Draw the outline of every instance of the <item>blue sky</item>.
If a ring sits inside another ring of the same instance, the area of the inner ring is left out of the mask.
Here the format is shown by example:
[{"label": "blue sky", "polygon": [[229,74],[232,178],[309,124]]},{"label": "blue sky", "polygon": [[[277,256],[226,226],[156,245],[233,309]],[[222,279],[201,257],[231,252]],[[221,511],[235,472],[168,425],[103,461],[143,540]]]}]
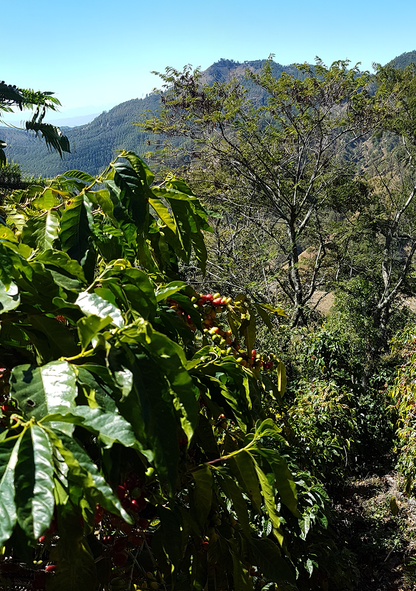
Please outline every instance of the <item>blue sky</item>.
[{"label": "blue sky", "polygon": [[1,52],[0,79],[20,87],[54,91],[62,104],[62,114],[97,112],[129,99],[143,96],[158,85],[158,79],[149,72],[160,71],[169,65],[180,69],[188,63],[205,68],[222,57],[242,61],[266,58],[273,52],[276,61],[284,65],[295,62],[312,62],[317,55],[328,64],[337,59],[349,59],[352,63],[361,62],[363,69],[371,69],[372,62],[385,63],[397,55],[416,48],[414,25],[416,18],[416,3],[399,0],[394,3],[378,0],[351,0],[347,3],[320,1],[217,0],[207,2],[155,0],[124,0],[120,2],[104,0],[74,0],[70,2],[22,0],[16,2],[6,1],[1,7]]}]

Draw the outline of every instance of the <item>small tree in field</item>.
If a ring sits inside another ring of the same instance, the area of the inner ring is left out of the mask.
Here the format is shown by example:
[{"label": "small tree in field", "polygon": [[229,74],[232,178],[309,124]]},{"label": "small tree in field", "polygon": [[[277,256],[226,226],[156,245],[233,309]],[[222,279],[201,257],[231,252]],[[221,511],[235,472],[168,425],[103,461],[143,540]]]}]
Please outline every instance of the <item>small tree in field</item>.
[{"label": "small tree in field", "polygon": [[[240,217],[267,234],[277,258],[271,262],[274,280],[292,306],[292,325],[306,322],[305,307],[317,289],[329,280],[323,271],[328,250],[335,239],[326,228],[327,214],[337,208],[335,186],[340,190],[347,184],[352,195],[359,195],[360,187],[354,183],[354,173],[348,163],[347,153],[355,143],[378,124],[383,111],[368,91],[369,73],[359,73],[358,67],[348,69],[348,62],[338,60],[328,69],[319,59],[314,67],[303,65],[298,66],[299,78],[283,73],[278,80],[273,76],[272,61],[267,62],[260,74],[248,73],[249,83],[258,88],[261,95],[256,104],[247,98],[247,90],[242,82],[203,84],[200,71],[185,68],[183,73],[168,67],[165,74],[159,74],[164,84],[161,93],[163,109],[160,117],[148,120],[144,125],[147,130],[173,137],[187,138],[184,148],[190,163],[186,173],[195,189],[220,203],[234,220]],[[298,254],[310,246],[312,255],[301,261]]]}]

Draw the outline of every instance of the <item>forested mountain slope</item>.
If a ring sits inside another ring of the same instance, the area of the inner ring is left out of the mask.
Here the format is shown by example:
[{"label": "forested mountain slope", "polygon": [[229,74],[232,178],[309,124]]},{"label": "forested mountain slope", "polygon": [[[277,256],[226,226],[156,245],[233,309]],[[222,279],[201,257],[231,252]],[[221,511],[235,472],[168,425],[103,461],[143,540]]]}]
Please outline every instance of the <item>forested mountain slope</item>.
[{"label": "forested mountain slope", "polygon": [[[91,174],[98,174],[115,155],[117,150],[133,150],[139,154],[143,154],[148,151],[148,144],[152,136],[138,129],[134,123],[141,120],[147,112],[155,113],[159,108],[159,96],[151,94],[143,99],[133,99],[120,104],[96,117],[91,123],[73,128],[64,129],[71,143],[71,154],[66,154],[62,161],[57,154],[49,152],[44,143],[22,131],[11,128],[2,129],[2,134],[8,145],[7,152],[8,159],[17,162],[22,168],[25,175],[51,177],[72,169],[86,170]],[[206,69],[202,74],[202,82],[210,84],[215,81],[226,82],[234,77],[243,78],[247,68],[255,73],[260,72],[266,60],[246,61],[242,63],[226,59],[221,59]],[[396,66],[401,68],[416,60],[416,50],[402,54],[392,60]],[[294,65],[285,66],[273,61],[273,73],[277,79],[284,71],[289,74],[299,76],[299,72]],[[264,102],[265,94],[260,92],[258,87],[249,80],[245,84],[249,88],[250,96],[255,102]]]},{"label": "forested mountain slope", "polygon": [[126,149],[131,149],[141,153],[146,150],[145,145],[149,138],[147,134],[140,134],[134,123],[147,111],[153,111],[158,108],[159,98],[154,95],[150,95],[143,99],[133,99],[116,106],[108,112],[104,112],[90,123],[79,127],[65,129],[65,134],[69,137],[71,148],[71,154],[66,154],[63,160],[55,153],[50,152],[45,145],[36,138],[22,131],[10,128],[2,129],[2,136],[8,145],[7,152],[8,159],[18,162],[22,167],[24,174],[47,177],[51,177],[71,169],[84,169],[91,174],[96,174],[102,170],[107,163],[113,159],[117,150]]},{"label": "forested mountain slope", "polygon": [[[2,130],[2,135],[8,144],[7,155],[9,159],[18,163],[22,168],[25,175],[51,177],[72,169],[86,170],[91,174],[98,174],[115,155],[117,149],[133,150],[139,154],[147,152],[151,135],[139,130],[134,123],[141,120],[145,113],[158,111],[159,105],[159,96],[152,94],[143,99],[135,99],[119,104],[108,112],[104,112],[88,124],[65,130],[71,145],[71,154],[66,154],[62,161],[57,154],[49,152],[45,145],[32,136],[22,131],[10,128]],[[234,76],[243,77],[247,68],[254,72],[260,72],[266,60],[257,60],[241,63],[231,60],[221,59],[203,72],[203,81],[207,83],[228,81]],[[277,78],[284,71],[297,76],[298,72],[294,66],[283,66],[274,62],[273,70]],[[247,82],[253,99],[265,100],[263,95],[256,97],[254,85]]]}]

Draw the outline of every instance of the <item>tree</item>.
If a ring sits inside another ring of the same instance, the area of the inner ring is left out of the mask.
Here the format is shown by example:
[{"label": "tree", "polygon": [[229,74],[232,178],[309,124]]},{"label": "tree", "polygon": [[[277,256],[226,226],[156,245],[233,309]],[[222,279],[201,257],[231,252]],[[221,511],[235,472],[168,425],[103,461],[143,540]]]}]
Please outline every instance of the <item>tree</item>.
[{"label": "tree", "polygon": [[[33,131],[36,135],[40,135],[45,141],[48,147],[57,151],[62,156],[63,152],[70,152],[70,148],[68,138],[61,132],[59,128],[50,124],[44,122],[44,118],[48,110],[55,110],[60,104],[59,100],[55,98],[51,92],[45,92],[22,89],[6,84],[3,80],[0,84],[0,119],[5,111],[7,113],[13,112],[14,107],[20,110],[29,109],[34,111],[31,120],[26,122],[25,127],[26,131]],[[7,144],[0,139],[0,167],[6,163],[6,156],[4,150]]]},{"label": "tree", "polygon": [[366,341],[366,359],[363,383],[367,386],[370,373],[377,365],[379,356],[387,350],[389,340],[400,327],[391,320],[398,317],[397,312],[403,305],[404,298],[413,296],[415,287],[413,269],[413,263],[416,250],[416,180],[414,162],[416,142],[416,111],[415,107],[416,71],[413,65],[401,71],[389,66],[384,68],[379,66],[376,75],[377,84],[376,99],[389,105],[383,124],[382,130],[361,148],[361,168],[365,172],[367,189],[360,202],[347,198],[338,202],[339,219],[332,225],[339,238],[338,246],[333,251],[334,258],[333,265],[337,268],[338,290],[343,291],[349,298],[350,304],[346,307],[350,315],[351,329],[355,324],[359,338]]},{"label": "tree", "polygon": [[[348,161],[347,152],[361,138],[379,124],[384,109],[368,91],[369,73],[360,73],[357,66],[349,69],[346,61],[334,62],[329,69],[318,59],[315,66],[298,65],[299,77],[290,76],[284,73],[277,80],[272,73],[271,61],[267,62],[260,75],[247,72],[248,80],[262,92],[256,105],[249,98],[242,82],[203,84],[200,72],[187,67],[181,72],[167,67],[165,74],[159,74],[164,83],[161,93],[163,108],[161,115],[145,122],[145,129],[168,136],[185,138],[184,150],[189,160],[185,173],[195,190],[221,204],[234,217],[242,217],[268,234],[280,254],[273,263],[275,281],[292,306],[292,325],[306,322],[306,305],[317,289],[329,279],[322,272],[329,245],[335,239],[326,232],[325,224],[334,194],[334,186],[341,187],[347,183],[354,191],[355,172]],[[309,246],[311,255],[301,262],[299,254]]]}]

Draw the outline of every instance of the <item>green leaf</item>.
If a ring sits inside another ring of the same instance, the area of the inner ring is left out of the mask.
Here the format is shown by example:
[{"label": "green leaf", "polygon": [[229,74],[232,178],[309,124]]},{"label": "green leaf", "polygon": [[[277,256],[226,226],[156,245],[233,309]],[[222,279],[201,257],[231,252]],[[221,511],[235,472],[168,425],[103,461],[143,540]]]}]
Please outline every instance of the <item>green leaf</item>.
[{"label": "green leaf", "polygon": [[90,246],[90,237],[92,233],[93,223],[90,205],[82,193],[66,201],[66,207],[61,218],[60,231],[59,235],[63,251],[68,253],[71,258],[81,263],[86,259]]},{"label": "green leaf", "polygon": [[[34,344],[41,353],[44,359],[48,361],[57,357],[75,355],[80,351],[74,340],[74,332],[67,326],[56,319],[44,316],[31,315],[27,317],[32,329],[25,325],[25,330],[32,339]],[[36,336],[34,333],[36,330]]]},{"label": "green leaf", "polygon": [[21,441],[21,436],[15,440],[0,441],[0,545],[2,545],[11,537],[17,519],[17,515],[15,503],[15,488],[14,481],[15,469],[17,462],[19,449]]},{"label": "green leaf", "polygon": [[69,275],[76,278],[81,283],[85,284],[86,282],[83,269],[79,263],[71,258],[67,253],[60,251],[48,249],[36,256],[36,260],[44,264],[48,268],[52,267],[55,268],[55,272],[59,272],[61,275],[64,271]]},{"label": "green leaf", "polygon": [[249,517],[247,508],[247,504],[240,489],[234,479],[227,474],[224,470],[218,471],[218,481],[226,496],[232,501],[233,507],[239,522],[244,533],[249,540],[251,537],[251,531]]},{"label": "green leaf", "polygon": [[258,308],[266,310],[281,316],[287,317],[287,314],[283,309],[266,304],[260,303],[262,304],[257,304]]},{"label": "green leaf", "polygon": [[97,435],[107,449],[117,442],[126,447],[131,447],[135,445],[136,441],[131,425],[123,417],[116,413],[104,411],[98,408],[91,408],[87,406],[78,406],[69,412],[64,409],[60,412],[57,410],[52,414],[45,416],[41,423],[57,422],[66,422],[81,426]]},{"label": "green leaf", "polygon": [[21,267],[21,260],[19,256],[14,253],[11,249],[6,246],[6,244],[0,241],[0,280],[7,290],[10,285],[14,276],[15,276],[15,271]]},{"label": "green leaf", "polygon": [[173,281],[159,288],[156,293],[156,298],[157,302],[163,301],[170,297],[184,288],[188,285],[182,281]]},{"label": "green leaf", "polygon": [[176,486],[177,473],[179,458],[179,451],[178,438],[179,422],[174,408],[170,386],[157,360],[152,358],[149,354],[143,353],[134,355],[134,360],[128,358],[131,354],[126,347],[126,365],[133,373],[133,387],[131,391],[118,405],[120,412],[131,424],[138,440],[146,452],[148,459],[154,458],[155,466],[162,480],[168,483],[172,491]]},{"label": "green leaf", "polygon": [[279,548],[271,539],[267,538],[258,539],[253,537],[251,546],[253,554],[254,563],[258,566],[266,579],[280,584],[285,582],[295,586],[296,585],[296,581],[294,573],[286,561],[281,555]]},{"label": "green leaf", "polygon": [[105,318],[100,318],[94,315],[89,315],[88,317],[84,317],[78,320],[77,325],[78,334],[80,339],[81,346],[83,351],[85,351],[92,340],[96,337],[99,332],[108,326],[112,322],[110,316],[106,316]]},{"label": "green leaf", "polygon": [[120,328],[124,325],[124,320],[119,309],[111,303],[94,293],[92,294],[88,292],[81,292],[75,302],[75,306],[76,304],[86,316],[94,315],[102,319],[110,317],[113,324]]},{"label": "green leaf", "polygon": [[83,184],[86,185],[92,184],[96,182],[96,178],[83,171],[75,170],[70,170],[60,175],[60,177],[64,177],[67,179],[74,179],[82,181]]},{"label": "green leaf", "polygon": [[276,503],[274,491],[268,480],[266,475],[254,459],[253,458],[254,465],[261,488],[264,501],[269,518],[272,524],[274,534],[279,543],[283,544],[283,536],[281,530],[281,521],[276,509]]},{"label": "green leaf", "polygon": [[183,554],[183,546],[182,521],[180,512],[168,506],[164,506],[160,504],[158,507],[158,515],[160,519],[163,535],[163,544],[165,551],[173,566],[177,568],[181,561]]},{"label": "green leaf", "polygon": [[193,509],[195,512],[195,517],[203,532],[206,526],[206,521],[211,510],[213,487],[213,479],[211,470],[208,465],[205,465],[192,473],[193,478],[195,482],[195,487],[193,497],[194,502],[193,505]]},{"label": "green leaf", "polygon": [[275,476],[275,485],[282,501],[296,517],[300,518],[300,514],[297,508],[297,497],[296,486],[291,473],[284,459],[280,457],[276,457],[272,460],[268,460]]},{"label": "green leaf", "polygon": [[265,324],[271,331],[274,330],[273,324],[270,320],[268,313],[263,309],[261,305],[254,303],[255,307],[258,313]]},{"label": "green leaf", "polygon": [[[75,400],[77,393],[74,369],[65,361],[54,361],[41,367],[36,368],[29,365],[20,365],[12,369],[10,381],[12,397],[17,400],[19,407],[26,417],[41,420],[46,414],[51,414],[57,409],[64,407],[70,409],[75,408]],[[63,423],[58,423],[53,426],[70,434],[72,433],[73,426]]]},{"label": "green leaf", "polygon": [[34,199],[31,203],[32,206],[38,209],[45,210],[50,210],[60,204],[61,200],[57,193],[50,188],[43,191],[41,195]]},{"label": "green leaf", "polygon": [[52,447],[47,435],[39,426],[31,424],[22,437],[15,474],[17,517],[20,526],[27,536],[35,540],[49,527],[53,516],[54,506],[54,495]]},{"label": "green leaf", "polygon": [[7,288],[0,280],[0,314],[7,312],[14,309],[18,307],[20,303],[20,298],[19,291],[17,285],[12,282]]},{"label": "green leaf", "polygon": [[287,384],[286,371],[285,365],[280,361],[279,361],[276,368],[276,371],[278,379],[278,390],[281,398],[282,397],[283,397],[285,393]]},{"label": "green leaf", "polygon": [[150,280],[148,275],[139,269],[129,268],[124,271],[121,275],[122,285],[125,294],[133,309],[141,314],[144,319],[153,319],[156,313],[157,305],[154,288],[154,286]]},{"label": "green leaf", "polygon": [[237,548],[230,544],[231,548],[231,553],[233,564],[233,591],[253,591],[253,581],[249,574],[248,570],[243,566],[240,553]]},{"label": "green leaf", "polygon": [[258,479],[256,475],[256,468],[257,464],[251,454],[244,450],[242,450],[230,459],[230,467],[235,474],[240,485],[244,491],[249,497],[258,513],[261,512],[262,498],[260,492]]},{"label": "green leaf", "polygon": [[121,190],[121,199],[124,195],[124,202],[136,226],[139,233],[142,232],[148,221],[148,200],[151,193],[143,181],[134,169],[127,165],[117,161],[112,165],[115,171],[114,178],[114,182]]},{"label": "green leaf", "polygon": [[285,441],[281,434],[281,430],[272,419],[268,418],[270,419],[266,419],[260,423],[259,420],[255,431],[255,437],[259,438],[262,437],[271,437],[281,442]]},{"label": "green leaf", "polygon": [[49,210],[44,214],[30,218],[23,229],[22,234],[22,241],[31,247],[43,251],[52,248],[55,241],[58,237],[60,220],[58,212],[53,210]]},{"label": "green leaf", "polygon": [[97,503],[110,512],[120,515],[128,523],[132,522],[131,518],[122,507],[120,502],[99,471],[97,467],[87,453],[75,439],[66,435],[65,433],[48,430],[49,435],[54,445],[62,456],[69,469],[68,477],[81,486],[92,503]]},{"label": "green leaf", "polygon": [[[86,365],[74,367],[77,375],[77,383],[80,390],[82,390],[87,399],[88,403],[91,408],[100,408],[105,411],[116,412],[117,408],[115,400],[119,388],[122,395],[126,395],[123,389],[123,385],[118,382],[120,378],[118,374],[124,375],[124,372],[118,372],[116,384],[113,375],[107,367],[91,364],[84,364]],[[127,372],[130,378],[130,387],[128,393],[131,389],[131,372]],[[124,380],[128,381],[127,375]],[[127,390],[127,385],[124,386]]]}]

